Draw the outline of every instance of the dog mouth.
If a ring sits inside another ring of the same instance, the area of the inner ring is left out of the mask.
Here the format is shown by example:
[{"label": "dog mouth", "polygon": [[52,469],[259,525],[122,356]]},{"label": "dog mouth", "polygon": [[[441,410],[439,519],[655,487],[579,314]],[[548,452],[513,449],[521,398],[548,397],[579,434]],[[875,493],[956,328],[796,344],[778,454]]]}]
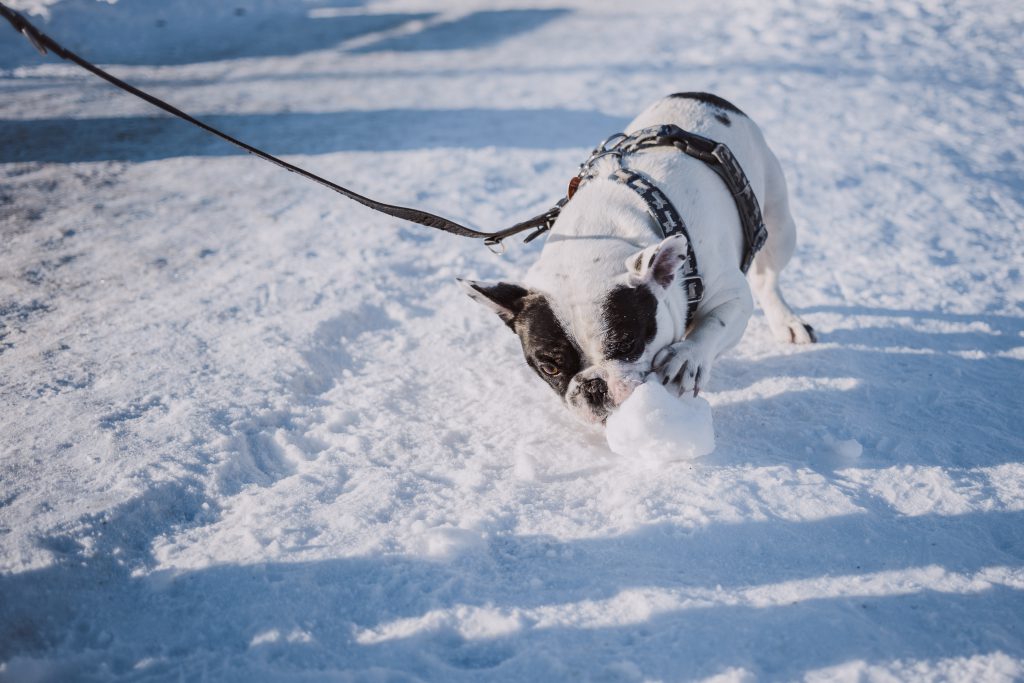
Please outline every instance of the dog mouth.
[{"label": "dog mouth", "polygon": [[592,425],[600,425],[605,426],[608,418],[614,411],[616,407],[608,403],[601,405],[597,405],[580,401],[568,401],[568,407],[573,415],[579,420],[584,423]]},{"label": "dog mouth", "polygon": [[609,385],[609,397],[611,404],[611,410],[616,409],[630,397],[635,390],[645,382],[646,378],[646,373],[637,377],[627,377],[614,382]]},{"label": "dog mouth", "polygon": [[632,394],[646,379],[646,373],[635,375],[630,374],[625,376],[617,375],[609,382],[606,374],[584,380],[572,391],[566,395],[565,400],[568,406],[578,419],[588,424],[606,426],[608,419]]}]

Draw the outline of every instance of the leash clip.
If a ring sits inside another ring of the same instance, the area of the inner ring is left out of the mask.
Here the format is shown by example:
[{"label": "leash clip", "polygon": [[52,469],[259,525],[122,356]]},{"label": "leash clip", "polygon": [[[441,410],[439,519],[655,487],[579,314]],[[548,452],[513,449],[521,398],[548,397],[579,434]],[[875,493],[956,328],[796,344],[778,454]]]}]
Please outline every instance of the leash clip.
[{"label": "leash clip", "polygon": [[501,238],[488,237],[484,239],[485,246],[494,254],[499,256],[505,253],[507,248]]}]

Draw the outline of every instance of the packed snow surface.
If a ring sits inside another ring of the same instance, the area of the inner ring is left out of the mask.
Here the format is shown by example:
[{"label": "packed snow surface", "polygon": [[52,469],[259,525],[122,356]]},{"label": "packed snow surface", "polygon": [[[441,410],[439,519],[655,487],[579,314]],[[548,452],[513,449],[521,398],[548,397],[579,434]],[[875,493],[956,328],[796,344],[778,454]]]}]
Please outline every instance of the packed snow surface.
[{"label": "packed snow surface", "polygon": [[692,459],[714,452],[714,431],[710,404],[701,397],[676,397],[669,393],[656,376],[651,375],[646,382],[638,387],[607,419],[606,436],[610,449],[619,455],[651,461],[678,459]]},{"label": "packed snow surface", "polygon": [[454,278],[517,280],[537,258],[542,239],[495,257],[479,243],[387,219],[172,119],[71,65],[39,56],[23,38],[0,25],[0,681],[1006,681],[1024,679],[1024,421],[1024,4],[1016,0],[748,0],[619,2],[600,0],[231,0],[18,0],[48,15],[41,27],[76,52],[233,134],[376,198],[415,205],[485,228],[503,227],[550,207],[589,150],[655,99],[674,91],[715,91],[755,118],[785,169],[800,242],[782,281],[787,298],[819,334],[816,346],[778,345],[757,312],[738,346],[718,360],[704,392],[715,417],[715,452],[641,469],[609,450],[602,430],[579,425],[524,363],[516,336],[459,290]]}]

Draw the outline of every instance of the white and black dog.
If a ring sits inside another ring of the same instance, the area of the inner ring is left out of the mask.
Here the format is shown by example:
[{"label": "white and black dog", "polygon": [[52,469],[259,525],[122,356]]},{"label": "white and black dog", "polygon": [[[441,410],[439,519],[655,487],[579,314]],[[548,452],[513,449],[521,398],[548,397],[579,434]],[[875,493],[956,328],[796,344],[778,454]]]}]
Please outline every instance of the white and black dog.
[{"label": "white and black dog", "polygon": [[676,393],[697,392],[707,384],[715,359],[741,339],[753,308],[752,289],[776,338],[784,343],[816,342],[812,328],[803,322],[783,300],[777,278],[795,249],[795,226],[789,210],[786,183],[780,165],[756,125],[733,104],[707,93],[678,93],[653,104],[630,124],[625,133],[668,123],[727,145],[745,172],[762,211],[769,237],[745,276],[740,267],[745,247],[737,205],[720,177],[701,161],[669,147],[647,149],[629,156],[628,166],[653,181],[675,206],[685,222],[704,284],[704,295],[691,319],[678,271],[688,245],[683,234],[660,239],[660,229],[634,191],[607,178],[619,162],[613,158],[598,159],[593,180],[586,182],[563,208],[551,230],[540,257],[522,283],[459,281],[473,299],[491,308],[519,336],[527,363],[560,395],[572,412],[588,423],[602,422],[652,371]]}]

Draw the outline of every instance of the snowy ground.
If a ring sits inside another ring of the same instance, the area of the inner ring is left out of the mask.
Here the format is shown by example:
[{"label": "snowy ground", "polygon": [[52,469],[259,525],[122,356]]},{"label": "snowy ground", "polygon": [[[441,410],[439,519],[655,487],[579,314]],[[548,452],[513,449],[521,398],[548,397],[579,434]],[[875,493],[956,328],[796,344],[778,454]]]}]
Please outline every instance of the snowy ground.
[{"label": "snowy ground", "polygon": [[549,206],[588,149],[656,97],[678,90],[711,90],[731,99],[760,123],[788,173],[802,243],[784,282],[790,300],[819,331],[821,344],[807,348],[779,347],[757,315],[741,345],[718,364],[708,396],[714,409],[718,450],[698,461],[641,469],[609,452],[600,432],[579,427],[522,362],[514,336],[457,290],[453,277],[517,278],[537,255],[537,242],[496,258],[478,244],[390,221],[190,129],[66,64],[40,59],[12,32],[0,26],[0,679],[7,681],[498,680],[1024,680],[1024,55],[1024,5],[1007,0],[618,2],[457,0],[438,7],[422,0],[212,1],[207,14],[185,0],[22,0],[17,7],[49,8],[44,30],[128,79],[262,146],[380,198],[420,205],[484,227],[501,227]]}]

